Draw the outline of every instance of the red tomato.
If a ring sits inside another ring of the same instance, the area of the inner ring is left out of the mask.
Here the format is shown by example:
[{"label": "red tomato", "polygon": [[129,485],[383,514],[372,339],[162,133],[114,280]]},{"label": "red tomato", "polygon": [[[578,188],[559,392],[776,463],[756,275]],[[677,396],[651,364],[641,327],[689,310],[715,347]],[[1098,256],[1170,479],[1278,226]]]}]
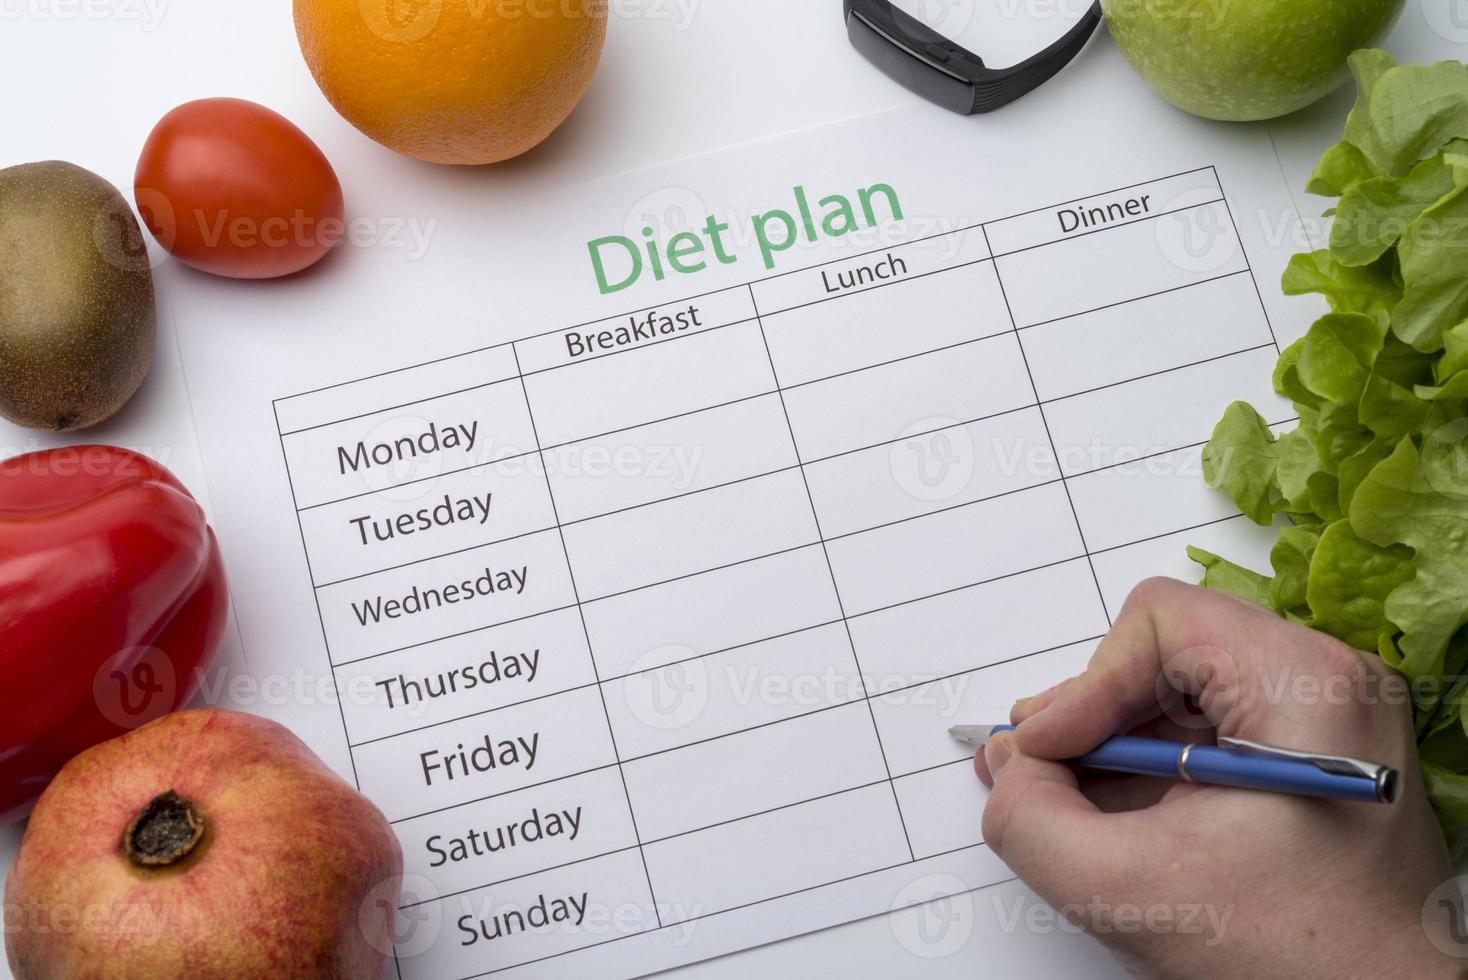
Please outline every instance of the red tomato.
[{"label": "red tomato", "polygon": [[291,275],[318,261],[344,234],[344,205],[339,181],[328,160],[310,138],[284,117],[260,105],[240,99],[214,98],[185,103],[166,114],[153,130],[143,149],[135,176],[135,194],[140,214],[162,246],[182,261],[207,273],[236,278],[255,279]]}]

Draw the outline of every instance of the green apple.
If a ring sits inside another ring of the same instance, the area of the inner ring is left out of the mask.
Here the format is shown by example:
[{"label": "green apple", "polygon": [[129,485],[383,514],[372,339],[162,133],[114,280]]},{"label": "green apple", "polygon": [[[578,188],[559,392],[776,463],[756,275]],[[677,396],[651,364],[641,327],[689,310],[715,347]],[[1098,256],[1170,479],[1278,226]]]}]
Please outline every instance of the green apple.
[{"label": "green apple", "polygon": [[1101,0],[1109,29],[1128,61],[1160,96],[1190,113],[1211,119],[1241,121],[1274,118],[1310,105],[1337,88],[1348,78],[1347,57],[1358,48],[1375,46],[1393,26],[1406,0]]}]

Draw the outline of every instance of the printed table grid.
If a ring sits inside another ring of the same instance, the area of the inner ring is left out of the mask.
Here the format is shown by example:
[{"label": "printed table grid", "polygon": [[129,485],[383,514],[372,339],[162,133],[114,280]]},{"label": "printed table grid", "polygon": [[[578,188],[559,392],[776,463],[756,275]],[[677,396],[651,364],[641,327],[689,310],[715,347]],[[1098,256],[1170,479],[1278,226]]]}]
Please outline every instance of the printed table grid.
[{"label": "printed table grid", "polygon": [[[1091,631],[1067,639],[1065,643],[1023,653],[939,677],[928,677],[905,686],[869,691],[858,644],[851,631],[854,622],[961,593],[1084,561],[1094,588],[1099,612],[1109,626],[1111,615],[1092,556],[1150,540],[1147,536],[1093,551],[1087,546],[1086,531],[1070,487],[1075,481],[1161,455],[1194,449],[1200,444],[1164,447],[1126,461],[1067,472],[1060,461],[1061,447],[1046,408],[1068,401],[1253,354],[1266,348],[1279,349],[1270,324],[1267,338],[1183,364],[1175,364],[1089,387],[1043,398],[1025,337],[1050,326],[1244,276],[1254,279],[1231,211],[1212,167],[1206,167],[1080,199],[1086,201],[1208,172],[1217,191],[1196,202],[1105,227],[1092,229],[1055,240],[1027,244],[995,252],[989,229],[1004,222],[1076,203],[1068,202],[852,256],[669,303],[654,309],[670,309],[708,297],[747,292],[751,313],[683,335],[677,335],[617,350],[594,353],[581,360],[522,370],[520,346],[536,339],[571,333],[579,327],[551,330],[523,339],[360,379],[366,381],[430,367],[485,352],[507,349],[515,364],[510,376],[383,407],[367,406],[353,414],[302,424],[296,415],[289,426],[282,424],[281,405],[327,392],[338,393],[358,382],[347,382],[277,399],[274,404],[280,442],[322,630],[323,643],[340,690],[342,671],[353,666],[464,636],[575,611],[590,668],[590,678],[529,697],[386,734],[354,739],[342,698],[337,697],[342,726],[351,752],[354,779],[362,786],[357,754],[399,740],[553,698],[561,698],[596,687],[600,711],[611,745],[610,761],[441,806],[394,817],[392,823],[401,827],[456,809],[472,807],[505,797],[529,794],[546,786],[616,769],[633,832],[633,842],[558,864],[543,866],[499,880],[478,882],[424,900],[407,902],[403,908],[447,900],[524,879],[638,850],[648,895],[656,915],[656,928],[664,928],[663,911],[657,902],[657,882],[647,859],[647,849],[655,845],[760,818],[827,799],[856,794],[886,783],[903,833],[907,862],[889,863],[857,874],[875,874],[908,864],[919,864],[938,855],[919,852],[908,832],[897,787],[900,781],[958,765],[968,757],[940,762],[913,769],[895,769],[889,761],[876,706],[883,699],[929,685],[994,670],[1022,660],[1041,657],[1100,640],[1101,632]],[[627,768],[665,754],[695,751],[708,744],[749,736],[753,732],[829,713],[836,713],[864,704],[880,757],[884,777],[668,834],[645,838],[638,832],[637,807],[628,785]],[[778,641],[840,626],[860,685],[849,700],[824,705],[649,752],[624,753],[618,743],[617,730],[607,705],[606,687],[651,671],[711,660]],[[571,601],[451,634],[431,638],[367,654],[344,653],[339,661],[332,652],[333,641],[321,598],[324,590],[483,549],[495,549],[544,534],[554,531],[569,580]],[[655,667],[604,672],[598,661],[593,633],[586,622],[588,606],[758,563],[818,549],[836,600],[836,615],[816,623],[658,663]],[[633,512],[725,491],[798,471],[814,534],[788,547],[622,589],[586,593],[578,578],[567,536],[568,530]],[[506,464],[538,460],[538,478],[547,484],[551,523],[478,543],[318,582],[312,548],[302,515],[421,483],[483,473]],[[848,609],[829,546],[848,540],[988,505],[1013,495],[1034,494],[1059,484],[1078,540],[1075,549],[1062,548],[1058,556],[1030,566],[868,608]],[[777,399],[794,455],[794,462],[708,486],[653,497],[648,500],[579,516],[563,522],[546,460],[547,453],[688,419],[707,418],[722,410],[768,398]],[[1037,412],[1050,453],[1056,463],[1056,473],[1043,479],[894,519],[826,534],[807,470],[818,465],[894,447],[914,439],[950,435],[979,424]],[[359,493],[316,499],[316,488],[303,504],[288,442],[337,426],[413,409],[459,395],[475,394],[516,385],[531,428],[532,444],[503,456],[468,461],[466,465]],[[662,417],[541,444],[530,380],[679,342],[686,342],[722,331],[729,336],[739,328],[752,328],[758,335],[770,373],[771,387]],[[1005,276],[1000,270],[1001,261],[1069,242],[1223,204],[1233,238],[1239,247],[1244,267],[1198,278],[1178,285],[1031,322],[1018,320]],[[885,439],[805,456],[786,395],[936,357],[951,357],[961,350],[977,350],[981,344],[1007,342],[1006,337],[1015,343],[1029,393],[1024,403]],[[936,277],[954,277],[968,270],[991,269],[1003,301],[1005,320],[990,331],[979,327],[977,336],[782,385],[766,325],[775,318],[786,317],[823,304],[854,301],[873,292]],[[780,305],[768,311],[761,308],[757,286],[792,276],[814,274],[822,269],[886,252],[889,257],[915,245],[963,235],[977,230],[984,247],[984,257],[962,261],[817,300]],[[801,892],[837,883],[842,878],[797,889]],[[1256,281],[1254,287],[1266,325],[1268,320]],[[1155,536],[1165,536],[1189,528],[1171,528]],[[637,313],[592,322],[611,323]],[[1192,525],[1197,527],[1234,517],[1223,517]],[[982,840],[954,851],[983,847]],[[595,945],[629,936],[619,936],[585,944]],[[706,913],[715,916],[745,905]],[[507,969],[550,956],[513,963]],[[771,901],[784,895],[773,895],[759,901]]]}]

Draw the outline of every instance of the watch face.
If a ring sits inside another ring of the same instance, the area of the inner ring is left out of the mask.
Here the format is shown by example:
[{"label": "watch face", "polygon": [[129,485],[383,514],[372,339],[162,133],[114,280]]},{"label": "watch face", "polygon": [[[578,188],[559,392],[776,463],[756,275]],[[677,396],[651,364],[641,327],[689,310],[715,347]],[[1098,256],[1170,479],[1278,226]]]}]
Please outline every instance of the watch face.
[{"label": "watch face", "polygon": [[901,39],[890,36],[871,25],[860,13],[853,11],[847,18],[849,38],[854,47],[884,73],[902,85],[927,99],[960,114],[970,114],[974,109],[975,91],[972,83],[945,69],[927,56],[920,54]]}]

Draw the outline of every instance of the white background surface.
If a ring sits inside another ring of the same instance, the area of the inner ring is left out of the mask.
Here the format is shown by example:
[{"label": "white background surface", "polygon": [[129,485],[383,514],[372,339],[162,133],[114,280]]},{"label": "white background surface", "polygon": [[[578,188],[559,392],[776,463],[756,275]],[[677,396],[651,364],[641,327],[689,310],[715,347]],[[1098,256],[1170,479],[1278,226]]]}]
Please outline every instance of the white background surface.
[{"label": "white background surface", "polygon": [[[847,45],[837,0],[616,0],[607,48],[593,88],[576,114],[544,147],[504,166],[471,170],[440,169],[401,158],[367,141],[335,114],[314,85],[299,56],[287,0],[0,0],[0,167],[42,159],[65,159],[94,170],[128,192],[138,151],[152,126],[165,111],[189,99],[227,95],[257,100],[285,114],[313,136],[334,163],[347,195],[349,217],[431,219],[394,211],[395,189],[407,183],[436,185],[432,197],[465,195],[514,201],[587,180],[918,100],[868,67]],[[1011,976],[1019,960],[1063,978],[1122,975],[1089,940],[1023,924],[1034,899],[1014,883],[933,908],[861,922],[686,969],[685,977],[808,976],[891,977],[915,971],[926,977]],[[156,272],[161,308],[159,348],[153,374],[123,413],[79,439],[29,433],[0,422],[0,456],[79,440],[106,442],[135,448],[165,462],[206,501],[208,496],[175,343],[170,294],[202,285],[193,271],[167,261]],[[1002,64],[1064,28],[1055,11],[1076,7],[1076,0],[945,0],[949,24],[967,24],[958,38]],[[1386,47],[1402,61],[1468,60],[1468,14],[1463,0],[1408,0],[1407,13]],[[1288,183],[1301,189],[1318,154],[1338,138],[1351,95],[1347,90],[1271,127]],[[0,831],[0,859],[6,866],[19,840],[19,828]],[[433,305],[453,298],[428,296],[421,321],[404,329],[433,330]],[[272,284],[219,282],[207,289],[272,289]],[[1004,21],[999,10],[1029,12],[1034,22]],[[1297,195],[1303,214],[1319,213],[1318,202]],[[279,318],[290,320],[288,293],[283,290]],[[983,139],[984,120],[972,119],[975,139]],[[330,261],[311,276],[337,274]],[[1038,111],[1027,101],[1006,111]],[[1055,933],[1037,943],[1033,931]]]}]

